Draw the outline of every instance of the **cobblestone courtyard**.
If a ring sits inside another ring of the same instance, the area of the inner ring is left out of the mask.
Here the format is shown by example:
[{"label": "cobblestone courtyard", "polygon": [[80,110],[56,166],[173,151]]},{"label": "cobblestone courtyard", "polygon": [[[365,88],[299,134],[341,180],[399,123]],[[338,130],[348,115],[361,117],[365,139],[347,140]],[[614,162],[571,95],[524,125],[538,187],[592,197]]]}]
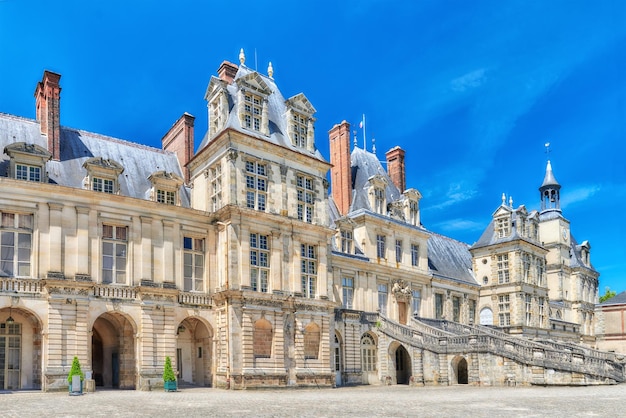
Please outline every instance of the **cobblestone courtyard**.
[{"label": "cobblestone courtyard", "polygon": [[43,416],[66,417],[92,416],[97,417],[145,417],[168,416],[191,417],[199,416],[278,417],[398,417],[410,416],[431,417],[584,417],[591,416],[612,417],[623,416],[626,408],[626,385],[595,387],[541,387],[505,388],[458,386],[413,388],[405,386],[392,386],[376,387],[370,386],[330,389],[235,391],[200,388],[183,389],[177,393],[128,391],[101,391],[81,396],[70,396],[66,393],[18,392],[0,392],[0,417],[38,417]]}]

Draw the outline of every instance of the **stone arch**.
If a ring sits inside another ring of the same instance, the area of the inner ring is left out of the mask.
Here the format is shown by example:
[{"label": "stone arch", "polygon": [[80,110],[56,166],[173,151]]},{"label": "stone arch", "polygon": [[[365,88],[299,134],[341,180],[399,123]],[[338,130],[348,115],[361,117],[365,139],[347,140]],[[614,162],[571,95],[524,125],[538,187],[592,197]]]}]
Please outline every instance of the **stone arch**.
[{"label": "stone arch", "polygon": [[451,363],[452,371],[452,376],[454,376],[454,383],[459,384],[468,384],[469,380],[468,367],[468,363],[466,359],[462,356],[457,356],[452,359]]},{"label": "stone arch", "polygon": [[366,332],[361,336],[360,343],[360,352],[362,376],[362,383],[367,384],[373,383],[378,379],[377,372],[379,368],[378,361],[378,347],[376,335],[370,332]]},{"label": "stone arch", "polygon": [[97,317],[92,326],[91,352],[93,376],[96,386],[108,388],[135,389],[137,376],[135,346],[136,325],[127,315],[116,311],[104,313]]},{"label": "stone arch", "polygon": [[42,355],[42,321],[35,313],[28,309],[21,307],[6,307],[0,309],[0,327],[4,328],[0,331],[0,347],[5,353],[4,358],[0,360],[0,374],[4,383],[0,386],[0,390],[33,389],[42,389],[42,366],[43,362]]},{"label": "stone arch", "polygon": [[335,385],[340,387],[343,383],[343,376],[342,374],[345,368],[343,350],[344,346],[342,334],[336,329],[335,332],[332,348],[333,352],[333,370],[335,374]]},{"label": "stone arch", "polygon": [[213,339],[214,333],[213,329],[209,323],[198,317],[187,317],[180,322],[176,330],[176,366],[178,374],[179,385],[187,384],[201,386],[211,386],[213,381],[212,361],[213,355]]},{"label": "stone arch", "polygon": [[412,364],[410,355],[406,348],[401,343],[394,341],[389,347],[389,357],[393,367],[389,368],[390,375],[392,383],[399,384],[409,384],[412,373]]}]

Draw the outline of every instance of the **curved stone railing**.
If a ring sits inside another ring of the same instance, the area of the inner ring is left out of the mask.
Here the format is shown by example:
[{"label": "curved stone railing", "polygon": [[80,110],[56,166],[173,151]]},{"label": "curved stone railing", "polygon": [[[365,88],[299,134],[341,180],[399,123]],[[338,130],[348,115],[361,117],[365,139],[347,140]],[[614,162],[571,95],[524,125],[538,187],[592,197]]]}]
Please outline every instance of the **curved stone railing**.
[{"label": "curved stone railing", "polygon": [[582,373],[621,382],[625,381],[624,365],[604,353],[593,350],[563,350],[563,346],[556,343],[552,346],[515,337],[495,331],[492,333],[484,332],[480,329],[459,324],[448,323],[446,329],[470,329],[470,333],[462,331],[465,335],[443,335],[441,330],[417,320],[412,321],[410,326],[401,325],[381,316],[369,313],[361,319],[375,325],[379,331],[393,338],[412,346],[426,349],[438,354],[458,351],[466,353],[471,352],[487,352],[517,361],[519,363],[564,371]]}]

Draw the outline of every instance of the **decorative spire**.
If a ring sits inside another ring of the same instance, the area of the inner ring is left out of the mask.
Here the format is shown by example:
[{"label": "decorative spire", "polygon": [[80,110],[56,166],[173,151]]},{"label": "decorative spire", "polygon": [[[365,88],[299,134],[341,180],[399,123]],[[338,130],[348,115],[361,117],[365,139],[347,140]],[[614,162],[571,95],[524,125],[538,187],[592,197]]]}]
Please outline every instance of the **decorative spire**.
[{"label": "decorative spire", "polygon": [[241,48],[239,55],[239,60],[241,65],[244,65],[245,61],[245,56],[243,48]]},{"label": "decorative spire", "polygon": [[375,140],[376,142],[375,138],[372,138],[372,150],[373,154],[376,154],[376,147]]},{"label": "decorative spire", "polygon": [[501,196],[502,201],[502,205],[505,205],[506,203],[506,197],[505,193],[502,193],[502,198]]},{"label": "decorative spire", "polygon": [[355,130],[353,131],[354,139],[354,148],[356,148],[358,144],[357,143],[357,131]]},{"label": "decorative spire", "polygon": [[543,182],[539,189],[541,197],[541,208],[542,212],[548,210],[556,210],[560,211],[560,190],[561,186],[556,179],[553,173],[550,160],[547,160],[546,171]]},{"label": "decorative spire", "polygon": [[513,207],[513,199],[511,195],[509,198],[509,205],[512,209]]},{"label": "decorative spire", "polygon": [[273,78],[273,74],[274,72],[273,67],[271,61],[269,63],[267,73],[268,71],[268,76],[271,78]]}]

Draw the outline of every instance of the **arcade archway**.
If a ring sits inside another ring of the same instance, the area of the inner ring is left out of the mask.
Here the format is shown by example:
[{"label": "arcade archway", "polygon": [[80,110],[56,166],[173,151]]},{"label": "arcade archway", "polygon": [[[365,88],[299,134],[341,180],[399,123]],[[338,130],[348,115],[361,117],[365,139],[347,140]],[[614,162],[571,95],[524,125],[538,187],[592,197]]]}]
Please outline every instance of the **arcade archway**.
[{"label": "arcade archway", "polygon": [[112,312],[107,312],[98,317],[94,323],[92,331],[92,360],[93,378],[97,386],[106,388],[135,389],[136,383],[135,328],[129,319],[120,313]]}]

